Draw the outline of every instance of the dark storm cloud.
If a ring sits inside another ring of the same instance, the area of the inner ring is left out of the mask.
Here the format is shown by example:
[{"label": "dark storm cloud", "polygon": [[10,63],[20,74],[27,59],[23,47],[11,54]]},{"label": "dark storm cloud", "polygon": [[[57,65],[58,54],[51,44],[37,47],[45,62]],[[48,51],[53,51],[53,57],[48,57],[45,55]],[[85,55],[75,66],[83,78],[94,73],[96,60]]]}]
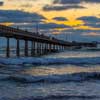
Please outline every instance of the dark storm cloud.
[{"label": "dark storm cloud", "polygon": [[85,24],[83,25],[92,27],[96,28],[100,28],[100,18],[98,18],[94,16],[82,16],[84,17],[77,18],[77,20],[81,20],[85,22]]},{"label": "dark storm cloud", "polygon": [[43,10],[46,11],[58,11],[62,10],[75,9],[84,9],[85,7],[78,5],[62,5],[58,6],[60,5],[56,5],[50,6],[51,5],[47,5],[43,7]]},{"label": "dark storm cloud", "polygon": [[45,19],[43,16],[36,13],[29,13],[16,10],[0,10],[0,22],[11,22],[16,23],[27,22],[38,21],[42,21],[40,20]]},{"label": "dark storm cloud", "polygon": [[64,17],[56,17],[52,19],[55,19],[53,20],[62,21],[66,21],[68,20]]}]

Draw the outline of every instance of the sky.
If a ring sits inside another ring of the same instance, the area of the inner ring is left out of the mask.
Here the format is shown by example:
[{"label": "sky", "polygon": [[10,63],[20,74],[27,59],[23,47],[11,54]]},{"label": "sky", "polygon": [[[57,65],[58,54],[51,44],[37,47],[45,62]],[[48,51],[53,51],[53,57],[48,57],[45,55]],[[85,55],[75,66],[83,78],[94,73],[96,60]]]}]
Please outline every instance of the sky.
[{"label": "sky", "polygon": [[61,34],[59,35],[63,37],[63,34],[67,34],[68,38],[72,40],[92,41],[96,41],[96,40],[100,41],[100,0],[0,0],[0,24],[2,24],[14,27],[18,27],[22,29],[26,29],[30,31],[36,31],[36,26],[37,22],[39,25],[39,29],[40,33],[45,34]]}]

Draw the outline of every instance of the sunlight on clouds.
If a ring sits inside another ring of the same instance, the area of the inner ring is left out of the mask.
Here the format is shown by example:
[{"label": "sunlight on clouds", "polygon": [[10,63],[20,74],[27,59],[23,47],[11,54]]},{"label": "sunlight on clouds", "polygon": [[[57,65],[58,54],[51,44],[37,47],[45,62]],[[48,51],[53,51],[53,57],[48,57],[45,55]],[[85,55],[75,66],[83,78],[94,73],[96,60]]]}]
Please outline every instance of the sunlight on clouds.
[{"label": "sunlight on clouds", "polygon": [[85,23],[82,21],[78,20],[74,20],[62,21],[49,20],[44,21],[47,23],[52,22],[56,23],[57,24],[62,24],[72,26],[76,26],[83,25]]},{"label": "sunlight on clouds", "polygon": [[14,24],[15,23],[6,22],[4,23],[0,23],[1,25],[10,26]]},{"label": "sunlight on clouds", "polygon": [[86,26],[82,25],[84,26],[74,27],[74,29],[78,29],[89,30],[100,30],[100,28],[95,28],[87,26]]},{"label": "sunlight on clouds", "polygon": [[[21,10],[27,12],[33,13],[34,12],[38,13],[42,15],[46,18],[45,23],[52,23],[61,24],[68,25],[74,28],[81,29],[85,29],[83,30],[90,29],[100,30],[99,28],[92,28],[88,26],[84,26],[84,22],[80,20],[75,20],[78,18],[82,16],[95,16],[100,17],[100,3],[97,4],[93,3],[92,4],[88,3],[83,3],[79,5],[81,5],[87,8],[83,9],[73,9],[58,11],[43,11],[43,7],[46,5],[52,5],[53,0],[20,0],[20,3],[19,0],[5,0],[4,3],[5,4],[1,7],[0,8],[0,9],[5,10]],[[55,17],[60,17],[58,16],[62,17],[66,17],[65,18],[69,20],[67,21],[56,21],[52,19]],[[11,25],[7,23],[6,23],[6,25]],[[1,1],[3,0],[0,0]]]}]

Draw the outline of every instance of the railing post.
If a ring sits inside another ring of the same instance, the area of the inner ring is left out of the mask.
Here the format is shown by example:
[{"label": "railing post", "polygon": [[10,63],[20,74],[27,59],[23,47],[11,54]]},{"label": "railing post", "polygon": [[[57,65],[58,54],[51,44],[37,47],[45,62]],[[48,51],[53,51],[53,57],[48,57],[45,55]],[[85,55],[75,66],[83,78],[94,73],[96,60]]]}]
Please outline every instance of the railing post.
[{"label": "railing post", "polygon": [[9,59],[10,55],[10,40],[8,36],[7,39],[7,44],[6,53],[6,57],[8,57]]}]

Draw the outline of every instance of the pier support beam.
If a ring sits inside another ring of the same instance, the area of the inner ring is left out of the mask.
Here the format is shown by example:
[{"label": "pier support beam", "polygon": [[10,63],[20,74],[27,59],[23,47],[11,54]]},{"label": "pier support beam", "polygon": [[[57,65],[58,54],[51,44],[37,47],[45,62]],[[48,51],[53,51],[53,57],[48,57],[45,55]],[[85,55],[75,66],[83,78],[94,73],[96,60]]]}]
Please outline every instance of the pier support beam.
[{"label": "pier support beam", "polygon": [[48,53],[47,52],[47,45],[48,44],[44,43],[44,54]]},{"label": "pier support beam", "polygon": [[6,57],[8,57],[9,59],[10,55],[10,39],[11,38],[7,37],[7,44],[6,53]]},{"label": "pier support beam", "polygon": [[63,52],[65,50],[63,45],[62,48]]},{"label": "pier support beam", "polygon": [[43,42],[39,43],[39,55],[43,55],[43,51],[44,47],[43,48],[44,44],[42,43]]},{"label": "pier support beam", "polygon": [[44,52],[44,43],[41,43],[41,47],[40,45],[41,51],[40,50],[41,54],[42,56]]},{"label": "pier support beam", "polygon": [[39,43],[40,46],[39,55],[42,55],[42,43]]},{"label": "pier support beam", "polygon": [[49,44],[47,43],[46,47],[47,45],[47,55],[49,51]]},{"label": "pier support beam", "polygon": [[52,47],[50,43],[49,45],[49,53],[51,53],[51,47]]},{"label": "pier support beam", "polygon": [[28,57],[28,42],[29,41],[25,40],[25,56]]},{"label": "pier support beam", "polygon": [[36,50],[35,46],[35,42],[33,40],[31,43],[31,55],[32,57],[35,56],[35,50]]},{"label": "pier support beam", "polygon": [[20,50],[19,39],[15,40],[17,41],[16,52],[16,56],[19,57],[20,57]]},{"label": "pier support beam", "polygon": [[37,56],[41,55],[40,54],[40,42],[37,42],[36,53]]},{"label": "pier support beam", "polygon": [[53,52],[57,51],[56,50],[56,46],[57,45],[53,44]]}]

